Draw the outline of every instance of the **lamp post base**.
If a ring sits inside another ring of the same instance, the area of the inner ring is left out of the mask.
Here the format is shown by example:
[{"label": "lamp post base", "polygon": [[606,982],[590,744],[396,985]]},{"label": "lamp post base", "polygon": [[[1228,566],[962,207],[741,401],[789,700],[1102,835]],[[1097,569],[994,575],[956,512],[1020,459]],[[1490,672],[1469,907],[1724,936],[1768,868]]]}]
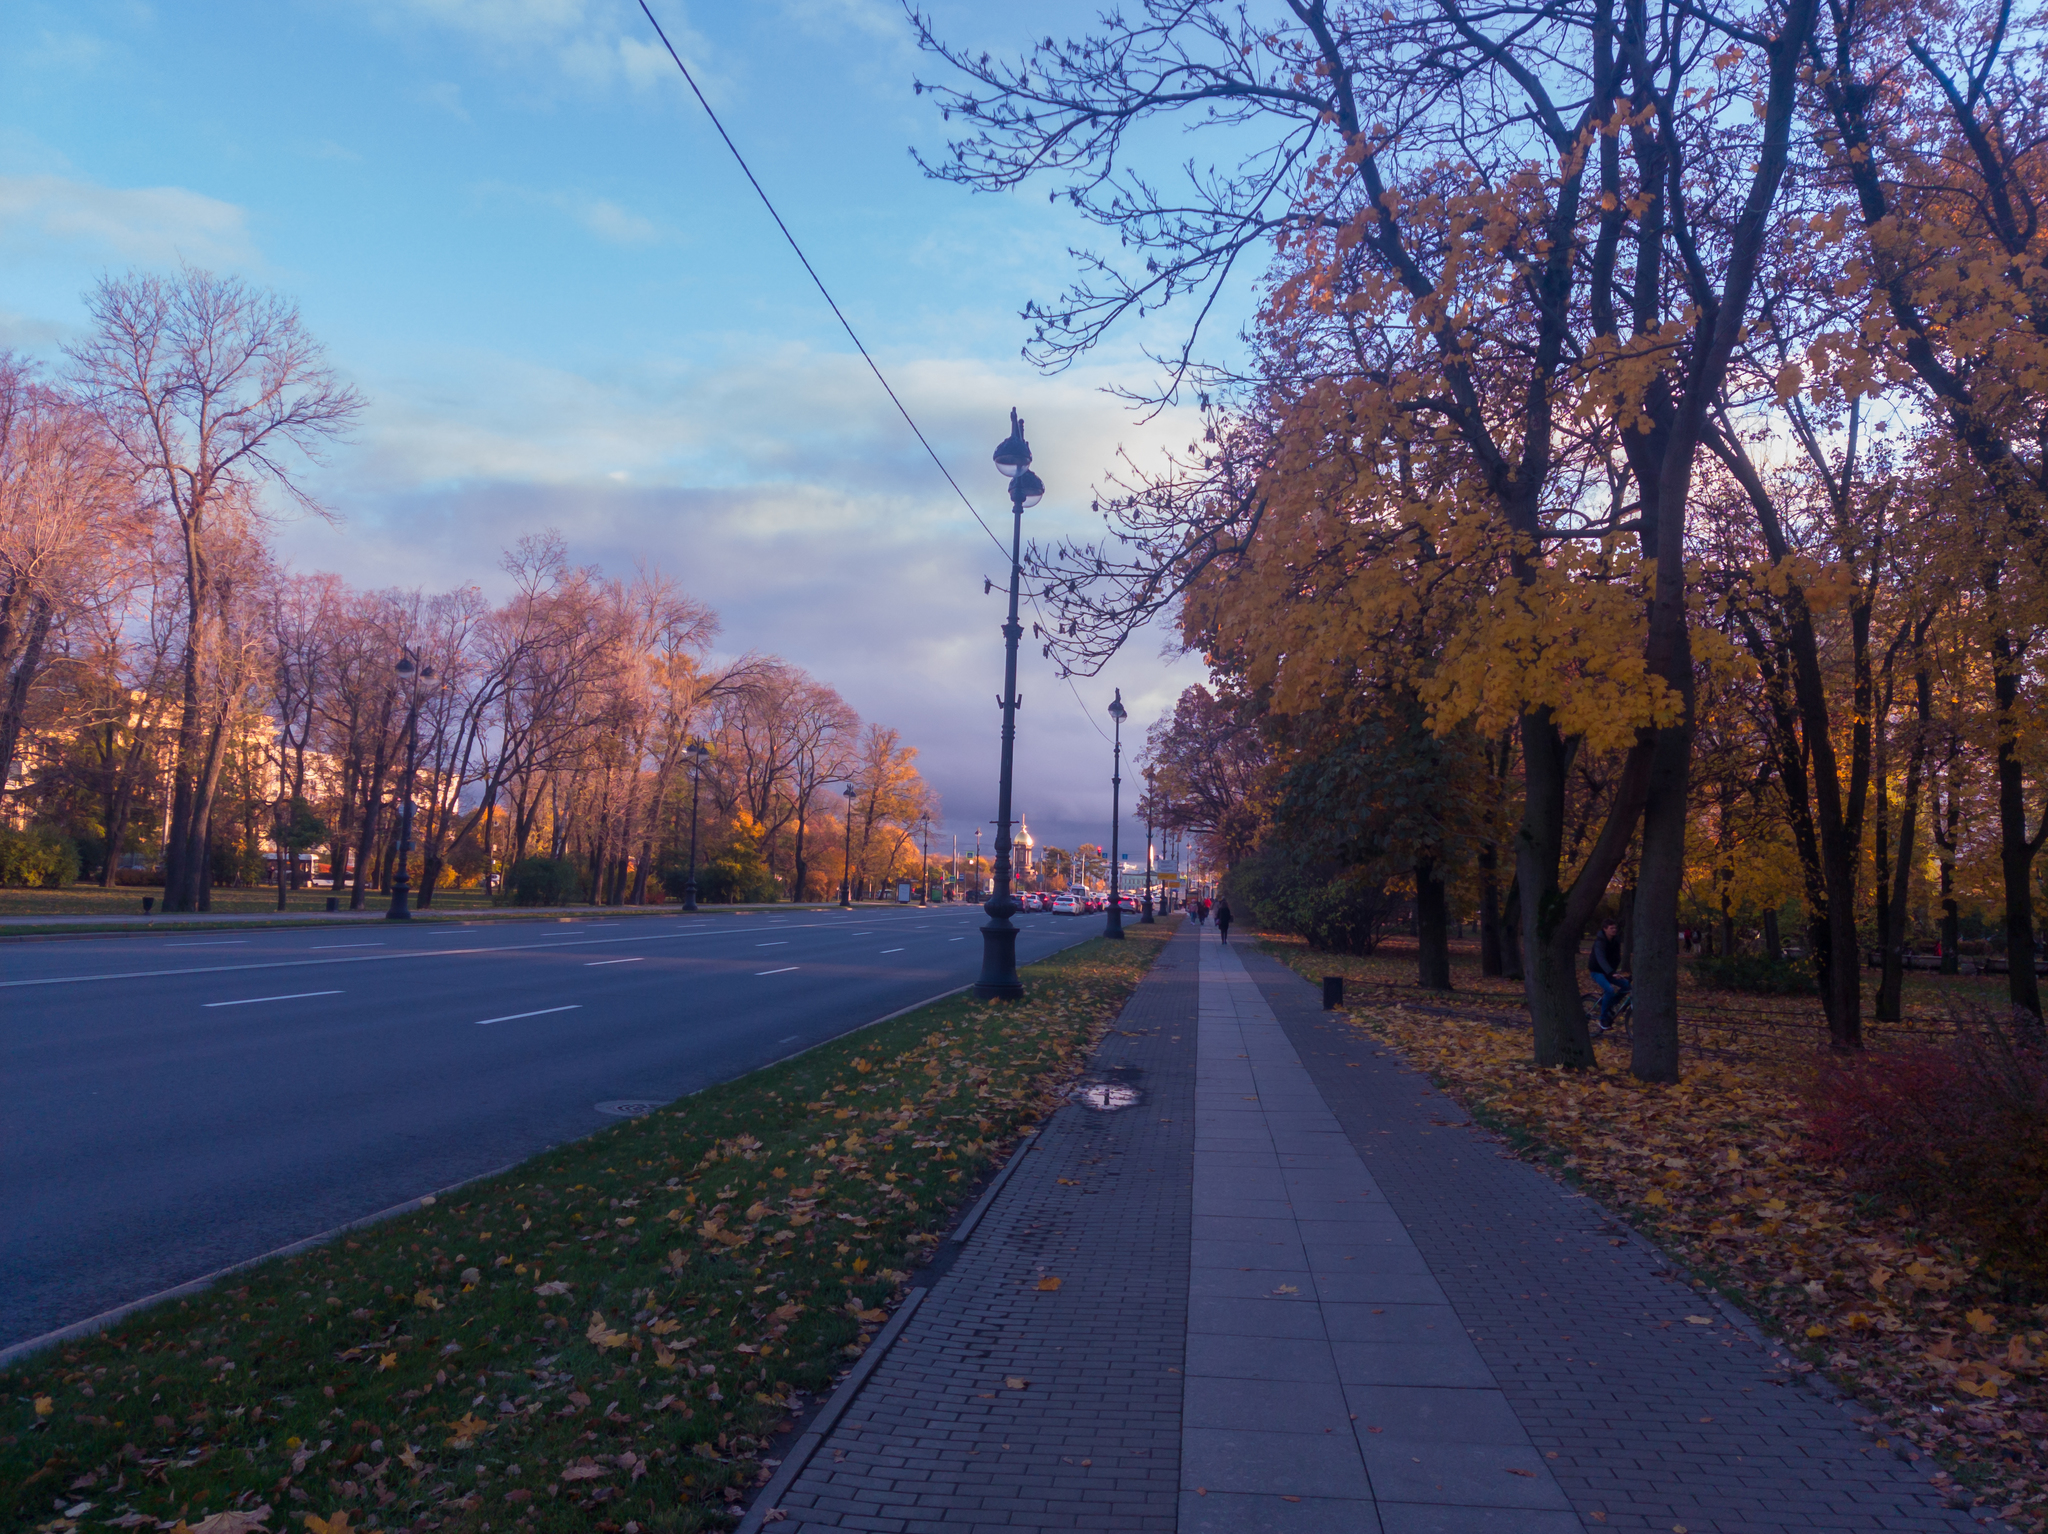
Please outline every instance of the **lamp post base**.
[{"label": "lamp post base", "polygon": [[394,881],[390,906],[385,913],[386,919],[397,920],[412,920],[412,912],[409,907],[409,889],[406,880]]},{"label": "lamp post base", "polygon": [[1112,905],[1109,910],[1103,934],[1106,939],[1123,940],[1126,936],[1123,927],[1120,910],[1116,905]]},{"label": "lamp post base", "polygon": [[1155,920],[1153,899],[1148,892],[1144,900],[1140,924],[1156,924]]},{"label": "lamp post base", "polygon": [[686,912],[696,912],[698,908],[696,896],[697,889],[694,879],[686,884],[685,897],[681,909]]},{"label": "lamp post base", "polygon": [[976,996],[984,1000],[1002,999],[1017,1000],[1023,997],[1024,989],[1018,976],[1015,956],[1018,931],[1005,916],[993,917],[981,930],[984,945],[981,973],[973,988]]}]

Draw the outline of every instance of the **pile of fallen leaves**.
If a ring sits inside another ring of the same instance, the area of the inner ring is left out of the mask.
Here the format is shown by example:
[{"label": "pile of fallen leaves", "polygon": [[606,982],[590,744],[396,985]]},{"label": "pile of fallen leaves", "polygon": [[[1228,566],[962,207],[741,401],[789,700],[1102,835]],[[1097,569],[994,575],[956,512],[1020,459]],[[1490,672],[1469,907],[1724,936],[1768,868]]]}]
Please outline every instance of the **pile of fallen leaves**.
[{"label": "pile of fallen leaves", "polygon": [[[1880,1206],[1805,1154],[1801,1091],[1814,1065],[1812,1032],[1764,1040],[1747,1030],[1716,1030],[1676,1085],[1645,1085],[1627,1073],[1627,1046],[1602,1043],[1600,1069],[1581,1073],[1534,1068],[1527,1024],[1497,1009],[1460,1011],[1462,997],[1422,996],[1410,986],[1406,1002],[1380,998],[1349,1008],[1350,1021],[1384,1040],[1523,1153],[1582,1183],[1778,1336],[1796,1371],[1822,1370],[1883,1417],[1884,1446],[1934,1454],[1948,1469],[1958,1502],[1987,1505],[2026,1530],[2048,1530],[2048,1306],[1993,1279],[1969,1242],[1924,1228],[1909,1211]],[[1343,962],[1290,943],[1264,946],[1307,976],[1336,972]]]},{"label": "pile of fallen leaves", "polygon": [[255,1530],[590,1530],[614,1534],[729,1526],[748,1490],[770,1479],[777,1436],[860,1355],[964,1198],[1024,1126],[1044,1114],[1136,984],[1168,930],[1137,928],[1123,945],[1095,941],[1030,968],[1024,1003],[941,1002],[538,1158],[427,1209],[236,1276],[232,1286],[141,1314],[114,1330],[36,1357],[0,1379],[0,1525],[55,1534],[90,1527],[226,1534]]}]

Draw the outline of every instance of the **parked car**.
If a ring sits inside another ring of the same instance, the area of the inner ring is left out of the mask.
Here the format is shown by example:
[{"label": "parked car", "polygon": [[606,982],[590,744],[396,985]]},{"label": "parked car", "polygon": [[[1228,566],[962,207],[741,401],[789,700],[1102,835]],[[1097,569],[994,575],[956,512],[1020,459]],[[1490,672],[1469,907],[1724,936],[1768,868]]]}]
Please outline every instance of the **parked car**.
[{"label": "parked car", "polygon": [[1045,910],[1048,905],[1048,897],[1043,891],[1026,890],[1019,896],[1023,911],[1033,912]]},{"label": "parked car", "polygon": [[1138,897],[1127,891],[1121,893],[1119,903],[1120,911],[1136,914],[1141,913],[1141,903]]},{"label": "parked car", "polygon": [[1082,914],[1085,908],[1080,897],[1068,891],[1052,898],[1051,911],[1056,914]]}]

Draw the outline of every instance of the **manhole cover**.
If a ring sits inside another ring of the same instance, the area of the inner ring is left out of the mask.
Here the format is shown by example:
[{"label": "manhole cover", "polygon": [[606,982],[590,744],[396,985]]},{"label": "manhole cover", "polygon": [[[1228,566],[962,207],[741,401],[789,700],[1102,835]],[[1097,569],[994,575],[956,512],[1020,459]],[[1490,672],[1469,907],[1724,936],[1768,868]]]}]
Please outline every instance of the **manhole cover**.
[{"label": "manhole cover", "polygon": [[596,1111],[607,1115],[623,1117],[635,1117],[648,1115],[665,1105],[656,1100],[633,1099],[601,1102],[595,1105]]},{"label": "manhole cover", "polygon": [[1136,1088],[1110,1083],[1090,1083],[1074,1089],[1073,1099],[1083,1105],[1099,1111],[1111,1111],[1135,1106],[1141,1098]]}]

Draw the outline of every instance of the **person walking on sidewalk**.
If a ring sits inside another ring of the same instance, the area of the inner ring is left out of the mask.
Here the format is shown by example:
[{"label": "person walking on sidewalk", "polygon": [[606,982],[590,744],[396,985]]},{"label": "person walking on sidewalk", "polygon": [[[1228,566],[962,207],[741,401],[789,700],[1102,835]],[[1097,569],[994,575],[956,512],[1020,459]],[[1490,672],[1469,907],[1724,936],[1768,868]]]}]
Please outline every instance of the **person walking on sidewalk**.
[{"label": "person walking on sidewalk", "polygon": [[1214,909],[1215,918],[1220,940],[1226,944],[1232,916],[1227,900],[1218,901]]}]

